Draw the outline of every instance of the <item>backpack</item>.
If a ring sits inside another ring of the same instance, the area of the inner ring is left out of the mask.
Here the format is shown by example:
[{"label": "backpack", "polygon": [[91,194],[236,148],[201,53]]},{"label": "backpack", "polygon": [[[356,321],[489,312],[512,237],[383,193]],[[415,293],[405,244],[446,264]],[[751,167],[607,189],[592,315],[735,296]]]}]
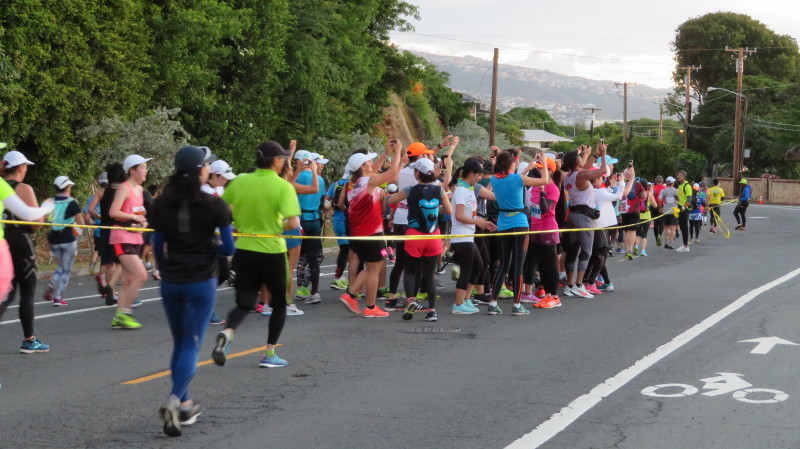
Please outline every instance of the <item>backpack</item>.
[{"label": "backpack", "polygon": [[[69,218],[65,218],[66,211],[71,202],[76,201],[72,198],[64,198],[66,199],[55,200],[54,202],[55,206],[49,217],[49,221],[52,223],[61,224],[73,224],[75,220],[74,216]],[[51,227],[53,231],[60,231],[66,228],[65,227],[56,225]]]},{"label": "backpack", "polygon": [[440,186],[429,184],[418,184],[411,188],[408,198],[408,219],[409,227],[419,232],[430,234],[436,231],[439,225],[439,207],[441,204],[442,191]]}]

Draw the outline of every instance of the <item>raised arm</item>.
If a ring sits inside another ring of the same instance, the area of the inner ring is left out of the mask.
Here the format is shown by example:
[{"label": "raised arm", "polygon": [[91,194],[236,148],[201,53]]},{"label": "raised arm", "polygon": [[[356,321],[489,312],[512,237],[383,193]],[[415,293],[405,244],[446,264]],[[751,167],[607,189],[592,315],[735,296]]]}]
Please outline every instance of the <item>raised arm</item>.
[{"label": "raised arm", "polygon": [[370,189],[396,180],[399,172],[401,157],[401,151],[402,149],[400,143],[396,139],[392,139],[387,144],[385,153],[387,154],[392,153],[392,159],[390,168],[386,172],[375,174],[370,177],[368,186]]}]

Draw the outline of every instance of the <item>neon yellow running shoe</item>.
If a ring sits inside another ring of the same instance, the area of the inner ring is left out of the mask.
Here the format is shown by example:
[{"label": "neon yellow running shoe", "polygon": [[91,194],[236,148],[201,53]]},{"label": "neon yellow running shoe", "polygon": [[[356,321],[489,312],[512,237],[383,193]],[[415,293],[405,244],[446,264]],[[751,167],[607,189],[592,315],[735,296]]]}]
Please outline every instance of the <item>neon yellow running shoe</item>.
[{"label": "neon yellow running shoe", "polygon": [[506,299],[514,298],[514,292],[511,291],[504,285],[501,290],[499,294],[499,298]]},{"label": "neon yellow running shoe", "polygon": [[111,325],[112,329],[128,329],[133,330],[141,328],[142,324],[137,321],[133,316],[119,311],[117,311],[112,321]]}]

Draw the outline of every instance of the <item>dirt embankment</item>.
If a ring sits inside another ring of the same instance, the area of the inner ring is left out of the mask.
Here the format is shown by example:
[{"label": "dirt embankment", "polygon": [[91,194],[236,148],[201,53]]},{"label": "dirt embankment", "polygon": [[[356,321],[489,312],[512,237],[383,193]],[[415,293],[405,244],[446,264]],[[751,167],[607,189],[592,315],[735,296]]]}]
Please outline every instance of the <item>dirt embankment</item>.
[{"label": "dirt embankment", "polygon": [[390,99],[391,105],[385,109],[384,121],[376,127],[380,133],[385,135],[391,139],[399,139],[402,144],[406,146],[415,141],[424,139],[421,122],[414,111],[408,108],[400,96],[393,94]]}]

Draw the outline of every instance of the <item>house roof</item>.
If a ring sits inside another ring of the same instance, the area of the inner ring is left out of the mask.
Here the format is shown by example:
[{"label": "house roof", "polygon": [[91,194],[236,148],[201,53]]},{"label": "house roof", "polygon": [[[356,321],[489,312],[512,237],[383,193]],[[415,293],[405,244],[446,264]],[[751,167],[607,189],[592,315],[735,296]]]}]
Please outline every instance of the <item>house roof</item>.
[{"label": "house roof", "polygon": [[543,130],[520,130],[524,133],[523,140],[525,142],[572,142],[572,140],[567,138],[556,135]]}]

